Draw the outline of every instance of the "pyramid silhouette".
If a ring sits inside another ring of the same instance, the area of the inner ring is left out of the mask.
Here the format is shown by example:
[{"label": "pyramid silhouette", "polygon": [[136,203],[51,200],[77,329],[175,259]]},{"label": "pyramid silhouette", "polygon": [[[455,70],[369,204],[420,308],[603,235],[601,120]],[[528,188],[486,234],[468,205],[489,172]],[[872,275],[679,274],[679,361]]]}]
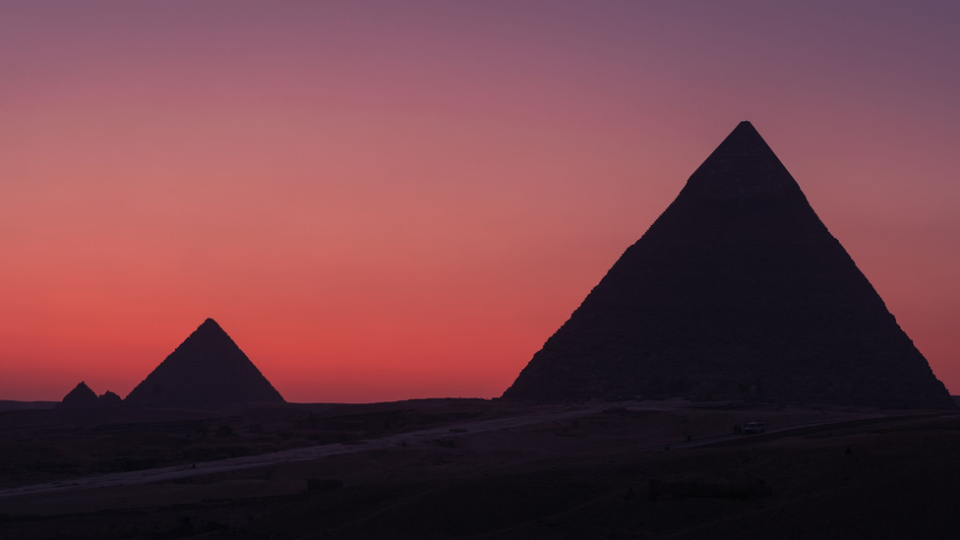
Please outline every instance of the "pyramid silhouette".
[{"label": "pyramid silhouette", "polygon": [[282,397],[243,352],[213,319],[208,319],[181,344],[143,381],[126,397],[125,403],[138,406],[159,407],[194,404],[284,402]]},{"label": "pyramid silhouette", "polygon": [[562,327],[538,351],[503,397],[553,401],[576,399],[674,396],[709,399],[731,399],[899,407],[955,407],[944,387],[857,266],[817,216],[794,179],[750,123],[742,122],[692,175],[676,199],[634,245],[630,246]]},{"label": "pyramid silhouette", "polygon": [[63,398],[62,401],[56,404],[55,408],[75,409],[76,408],[97,408],[100,404],[97,394],[84,383],[86,382],[81,382]]}]

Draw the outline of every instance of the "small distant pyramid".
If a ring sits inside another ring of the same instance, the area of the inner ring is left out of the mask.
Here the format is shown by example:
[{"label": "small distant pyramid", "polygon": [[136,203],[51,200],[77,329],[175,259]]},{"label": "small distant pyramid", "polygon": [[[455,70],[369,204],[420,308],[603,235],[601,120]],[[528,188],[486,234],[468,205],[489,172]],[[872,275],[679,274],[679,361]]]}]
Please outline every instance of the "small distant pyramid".
[{"label": "small distant pyramid", "polygon": [[86,385],[85,382],[81,382],[73,389],[54,408],[73,409],[85,409],[96,408],[100,406],[100,402],[95,392]]},{"label": "small distant pyramid", "polygon": [[98,400],[99,406],[105,408],[109,408],[116,407],[122,405],[123,401],[121,397],[117,394],[111,391],[106,391],[105,393],[99,396]]},{"label": "small distant pyramid", "polygon": [[181,344],[143,381],[126,397],[125,403],[136,406],[161,407],[196,404],[284,402],[282,397],[236,344],[213,319],[208,319]]},{"label": "small distant pyramid", "polygon": [[598,398],[679,397],[860,405],[887,407],[955,407],[942,383],[887,309],[879,295],[814,212],[795,180],[750,123],[742,122],[690,177],[676,199],[633,246],[629,247],[568,320],[534,356],[503,397],[550,401]]}]

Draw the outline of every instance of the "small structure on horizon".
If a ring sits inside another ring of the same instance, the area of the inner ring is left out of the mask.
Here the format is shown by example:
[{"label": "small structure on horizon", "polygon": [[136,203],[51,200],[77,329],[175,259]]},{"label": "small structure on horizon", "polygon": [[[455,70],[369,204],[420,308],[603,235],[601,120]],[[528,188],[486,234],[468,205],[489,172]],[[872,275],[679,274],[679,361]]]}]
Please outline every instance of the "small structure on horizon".
[{"label": "small structure on horizon", "polygon": [[100,407],[108,408],[117,407],[122,405],[123,401],[121,397],[117,394],[111,391],[107,391],[98,397]]},{"label": "small structure on horizon", "polygon": [[85,382],[81,381],[78,385],[67,394],[60,402],[54,406],[58,409],[89,409],[98,408],[100,404],[98,396]]},{"label": "small structure on horizon", "polygon": [[53,407],[57,409],[92,409],[116,407],[122,405],[122,400],[116,393],[109,391],[98,397],[96,393],[84,382],[82,381],[72,390],[58,403]]}]

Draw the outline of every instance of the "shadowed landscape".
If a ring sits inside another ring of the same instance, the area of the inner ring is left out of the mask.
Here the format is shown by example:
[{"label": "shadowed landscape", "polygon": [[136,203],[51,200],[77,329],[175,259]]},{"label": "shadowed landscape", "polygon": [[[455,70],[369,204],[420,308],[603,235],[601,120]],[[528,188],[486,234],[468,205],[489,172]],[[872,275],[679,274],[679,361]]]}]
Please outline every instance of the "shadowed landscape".
[{"label": "shadowed landscape", "polygon": [[[89,411],[3,411],[0,416],[4,484],[0,488],[0,529],[7,538],[749,538],[950,537],[960,523],[953,506],[960,493],[960,416],[934,411],[861,411],[678,401],[590,403],[531,407],[494,401],[450,399],[362,405],[287,405],[200,411],[142,411],[101,419],[71,414]],[[762,420],[769,430],[759,435],[734,434],[732,427]]]}]

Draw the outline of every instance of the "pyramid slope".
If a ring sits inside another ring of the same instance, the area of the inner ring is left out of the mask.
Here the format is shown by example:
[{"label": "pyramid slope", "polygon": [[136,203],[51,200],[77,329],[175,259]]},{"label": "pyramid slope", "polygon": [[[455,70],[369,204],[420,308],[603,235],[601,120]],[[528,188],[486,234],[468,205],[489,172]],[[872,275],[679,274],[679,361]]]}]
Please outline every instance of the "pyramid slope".
[{"label": "pyramid slope", "polygon": [[127,396],[125,403],[139,406],[162,407],[176,405],[199,404],[275,402],[284,402],[283,398],[242,351],[214,320],[208,319],[194,332]]},{"label": "pyramid slope", "polygon": [[710,399],[749,399],[894,407],[953,407],[948,393],[862,273],[814,212],[796,182],[750,123],[741,123],[694,173],[676,199],[636,243],[631,245],[563,326],[543,345],[503,397],[554,401],[567,399],[679,396]]}]

